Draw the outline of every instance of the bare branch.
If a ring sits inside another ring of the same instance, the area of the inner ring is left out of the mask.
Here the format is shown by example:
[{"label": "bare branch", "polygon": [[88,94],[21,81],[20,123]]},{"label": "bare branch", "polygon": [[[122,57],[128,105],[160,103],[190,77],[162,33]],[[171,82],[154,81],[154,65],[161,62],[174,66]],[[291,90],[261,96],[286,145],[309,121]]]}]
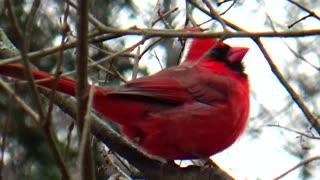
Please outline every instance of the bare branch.
[{"label": "bare branch", "polygon": [[284,177],[288,174],[295,170],[296,169],[305,165],[311,162],[316,160],[320,160],[320,156],[314,156],[314,157],[304,160],[299,163],[298,164],[287,171],[279,176],[275,178],[274,179],[274,180],[278,180]]},{"label": "bare branch", "polygon": [[313,17],[319,20],[320,22],[320,16],[318,15],[313,11],[312,11],[308,8],[298,2],[291,0],[287,0],[291,3],[304,11],[306,11],[308,14],[309,12],[309,14],[301,18],[290,25],[288,27],[289,29],[295,25],[303,20],[304,20],[310,17]]},{"label": "bare branch", "polygon": [[8,11],[8,15],[16,37],[18,39],[17,41],[17,45],[21,55],[25,68],[26,78],[29,82],[32,95],[38,111],[40,120],[44,120],[45,114],[43,109],[41,105],[40,97],[35,84],[34,82],[34,78],[32,74],[30,65],[28,60],[27,53],[26,45],[24,36],[17,22],[15,14],[14,14],[12,5],[10,0],[6,0],[5,3],[6,8]]},{"label": "bare branch", "polygon": [[274,74],[285,88],[292,98],[302,111],[306,117],[308,121],[317,132],[319,135],[320,133],[320,124],[319,120],[315,117],[299,95],[288,82],[284,76],[282,74],[273,61],[262,43],[260,39],[253,39],[256,43],[260,49],[267,61],[271,69]]},{"label": "bare branch", "polygon": [[228,32],[230,30],[228,30],[225,22],[224,21],[216,11],[213,7],[209,0],[203,0],[203,1],[209,9],[210,11],[211,17],[215,19],[220,23],[222,27],[224,32]]},{"label": "bare branch", "polygon": [[268,125],[266,126],[273,127],[277,127],[290,131],[300,135],[301,136],[302,136],[312,139],[320,140],[320,137],[318,136],[310,135],[297,131],[280,125],[276,125],[270,124],[272,125]]},{"label": "bare branch", "polygon": [[[37,108],[40,121],[43,122],[45,118],[45,113],[42,107],[39,94],[34,79],[29,62],[27,55],[26,43],[24,37],[20,28],[17,22],[10,0],[6,0],[5,5],[8,11],[10,21],[16,36],[18,40],[17,45],[19,48],[22,60],[23,60],[25,68],[26,78],[28,80],[30,89]],[[64,179],[69,179],[69,174],[65,165],[62,159],[58,149],[55,143],[55,140],[52,134],[51,130],[49,126],[43,126],[42,130],[43,130],[46,136],[49,145],[55,158],[58,167]]]},{"label": "bare branch", "polygon": [[79,131],[80,143],[80,147],[78,159],[79,163],[78,170],[78,175],[77,179],[81,179],[86,180],[95,179],[94,163],[91,145],[91,140],[89,132],[90,127],[89,124],[89,118],[86,118],[88,113],[91,113],[88,109],[89,103],[88,82],[87,78],[88,70],[88,27],[89,13],[88,15],[89,0],[78,0],[77,23],[77,41],[78,39],[77,47],[77,58],[76,69],[77,79],[76,88],[77,110],[77,122]]}]

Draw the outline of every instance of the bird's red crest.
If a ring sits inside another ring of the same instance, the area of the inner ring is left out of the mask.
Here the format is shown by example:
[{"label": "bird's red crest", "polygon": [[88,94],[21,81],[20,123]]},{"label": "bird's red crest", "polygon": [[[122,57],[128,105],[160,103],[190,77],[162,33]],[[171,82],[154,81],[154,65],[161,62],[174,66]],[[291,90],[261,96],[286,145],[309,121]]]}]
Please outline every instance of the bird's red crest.
[{"label": "bird's red crest", "polygon": [[189,50],[186,56],[186,60],[191,61],[196,61],[200,58],[211,49],[214,47],[219,47],[225,45],[223,42],[220,42],[216,39],[193,39],[190,46],[189,45],[189,49],[192,49],[192,51]]}]

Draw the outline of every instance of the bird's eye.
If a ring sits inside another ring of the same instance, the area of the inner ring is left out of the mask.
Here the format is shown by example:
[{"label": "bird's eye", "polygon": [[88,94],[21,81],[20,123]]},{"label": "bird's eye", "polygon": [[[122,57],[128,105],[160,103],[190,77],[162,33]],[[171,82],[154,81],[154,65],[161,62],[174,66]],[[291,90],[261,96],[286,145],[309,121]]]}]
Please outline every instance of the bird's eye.
[{"label": "bird's eye", "polygon": [[240,61],[230,62],[230,60],[228,58],[228,53],[231,47],[228,45],[224,44],[223,46],[219,46],[215,48],[213,48],[210,52],[209,57],[214,61],[218,61],[224,63],[230,68],[235,71],[242,72],[243,74],[244,70],[244,66],[242,62]]},{"label": "bird's eye", "polygon": [[224,62],[227,61],[227,54],[230,48],[231,47],[227,45],[223,45],[225,46],[216,47],[211,50],[209,55],[213,60],[220,61]]}]

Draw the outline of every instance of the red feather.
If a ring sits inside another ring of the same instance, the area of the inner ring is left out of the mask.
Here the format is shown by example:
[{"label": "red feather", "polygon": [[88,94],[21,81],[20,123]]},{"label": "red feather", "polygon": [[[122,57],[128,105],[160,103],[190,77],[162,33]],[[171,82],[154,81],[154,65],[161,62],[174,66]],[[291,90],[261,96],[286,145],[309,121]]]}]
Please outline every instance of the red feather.
[{"label": "red feather", "polygon": [[[130,81],[117,89],[107,89],[97,86],[94,98],[93,107],[106,118],[119,124],[123,133],[151,154],[168,159],[187,159],[208,157],[225,149],[235,142],[244,130],[247,122],[249,111],[249,85],[247,77],[244,73],[241,61],[249,48],[231,47],[214,39],[196,39],[192,42],[185,61],[181,65],[163,70],[153,75],[140,78]],[[23,66],[9,64],[0,66],[0,74],[7,76],[24,79]],[[75,81],[68,78],[60,78],[57,91],[75,96]],[[37,70],[32,70],[36,79],[48,78],[53,76]],[[43,87],[52,88],[51,80],[37,84]],[[202,58],[205,53],[209,54]]]}]

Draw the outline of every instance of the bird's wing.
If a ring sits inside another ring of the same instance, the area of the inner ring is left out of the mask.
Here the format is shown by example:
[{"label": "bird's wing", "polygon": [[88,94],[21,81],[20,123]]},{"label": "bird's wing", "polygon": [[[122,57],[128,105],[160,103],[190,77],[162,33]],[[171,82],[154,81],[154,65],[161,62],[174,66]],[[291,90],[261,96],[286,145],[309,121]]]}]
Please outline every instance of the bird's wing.
[{"label": "bird's wing", "polygon": [[182,86],[178,81],[174,79],[169,77],[149,76],[150,77],[143,78],[139,78],[126,83],[126,84],[115,91],[108,93],[108,94],[136,96],[140,96],[152,98],[157,99],[162,101],[166,101],[174,103],[182,103],[194,100],[194,98],[185,87]]}]

